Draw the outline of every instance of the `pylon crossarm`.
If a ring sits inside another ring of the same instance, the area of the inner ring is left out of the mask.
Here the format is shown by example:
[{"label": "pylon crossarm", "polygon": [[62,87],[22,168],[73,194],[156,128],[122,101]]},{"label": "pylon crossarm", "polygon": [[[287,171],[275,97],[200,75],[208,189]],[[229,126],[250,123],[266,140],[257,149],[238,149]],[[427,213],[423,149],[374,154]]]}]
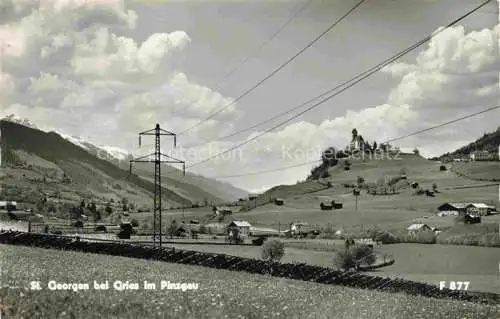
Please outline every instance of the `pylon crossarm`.
[{"label": "pylon crossarm", "polygon": [[[130,161],[133,162],[138,162],[143,161],[143,159],[150,157],[154,157],[155,155],[155,153],[150,153],[152,154],[145,155],[132,160]],[[154,161],[152,160],[148,160],[150,161],[145,161],[147,162]]]},{"label": "pylon crossarm", "polygon": [[163,133],[164,134],[159,133],[162,135],[167,135],[176,136],[176,134],[165,130],[160,128],[159,131]]},{"label": "pylon crossarm", "polygon": [[[159,135],[166,136],[176,136],[176,134],[166,131],[160,128]],[[155,130],[150,130],[152,131],[148,131],[140,133],[139,132],[140,137],[142,135],[150,135],[155,136],[156,134]]]},{"label": "pylon crossarm", "polygon": [[139,135],[154,135],[155,131],[155,129],[151,129],[143,132],[140,132]]},{"label": "pylon crossarm", "polygon": [[184,162],[175,161],[163,160],[158,161],[161,163],[179,164],[184,164]]},{"label": "pylon crossarm", "polygon": [[178,159],[162,153],[160,153],[160,155],[175,161],[174,163],[186,163],[183,161]]}]

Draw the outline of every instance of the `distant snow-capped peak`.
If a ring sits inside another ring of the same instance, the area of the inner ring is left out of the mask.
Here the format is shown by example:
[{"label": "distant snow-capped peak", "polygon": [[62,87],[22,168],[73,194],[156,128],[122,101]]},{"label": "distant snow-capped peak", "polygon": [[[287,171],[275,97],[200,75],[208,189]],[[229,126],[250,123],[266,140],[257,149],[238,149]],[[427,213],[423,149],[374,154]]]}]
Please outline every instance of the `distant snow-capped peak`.
[{"label": "distant snow-capped peak", "polygon": [[119,160],[124,160],[130,157],[131,155],[131,153],[125,150],[118,147],[112,146],[107,146],[99,145],[98,148],[105,151],[109,154],[115,158]]},{"label": "distant snow-capped peak", "polygon": [[126,160],[131,154],[131,153],[121,148],[115,146],[97,145],[84,139],[80,137],[57,132],[59,135],[68,141],[94,154],[101,158],[109,160],[114,160],[112,159],[121,160]]},{"label": "distant snow-capped peak", "polygon": [[[63,133],[59,131],[55,130],[54,132],[73,144],[78,146],[92,153],[96,153],[99,155],[105,154],[107,159],[125,160],[131,156],[131,152],[115,146],[97,145],[83,138],[76,136]],[[0,118],[0,119],[35,129],[39,129],[33,122],[28,119],[20,117],[14,114],[10,114]]]},{"label": "distant snow-capped peak", "polygon": [[0,119],[3,120],[18,124],[28,127],[32,128],[37,129],[37,127],[33,122],[28,119],[19,117],[14,114],[10,114]]},{"label": "distant snow-capped peak", "polygon": [[65,139],[70,142],[78,146],[87,150],[89,150],[90,143],[79,137],[69,135],[59,132],[55,132]]}]

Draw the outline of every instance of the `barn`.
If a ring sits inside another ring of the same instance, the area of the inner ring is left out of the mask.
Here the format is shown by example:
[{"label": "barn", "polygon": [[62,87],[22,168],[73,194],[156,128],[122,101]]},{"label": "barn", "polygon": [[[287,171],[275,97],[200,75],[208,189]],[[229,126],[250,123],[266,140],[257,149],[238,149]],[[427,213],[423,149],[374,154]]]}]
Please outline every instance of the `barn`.
[{"label": "barn", "polygon": [[246,237],[248,236],[250,232],[250,227],[251,229],[252,225],[246,221],[233,221],[227,226],[228,230],[232,229],[233,228],[237,228],[241,237]]},{"label": "barn", "polygon": [[410,234],[412,234],[423,231],[432,231],[433,229],[429,226],[426,224],[411,224],[407,229]]},{"label": "barn", "polygon": [[490,206],[483,203],[472,203],[466,206],[466,211],[469,215],[480,216],[484,216],[488,215]]},{"label": "barn", "polygon": [[232,207],[226,206],[218,206],[220,207],[215,207],[215,213],[219,216],[221,216],[232,215],[233,211]]},{"label": "barn", "polygon": [[341,202],[337,202],[334,200],[332,200],[331,203],[334,209],[341,209],[343,208],[343,204]]},{"label": "barn", "polygon": [[466,208],[467,204],[465,203],[444,203],[437,208],[439,212],[443,215],[457,215],[464,216],[466,212]]},{"label": "barn", "polygon": [[13,201],[0,201],[0,210],[9,210],[9,209],[13,211],[17,210],[17,202]]},{"label": "barn", "polygon": [[333,208],[332,202],[328,202],[325,201],[321,202],[320,206],[321,210],[332,210]]},{"label": "barn", "polygon": [[308,232],[309,228],[309,224],[305,222],[295,222],[290,224],[290,234],[293,236],[295,236],[303,234]]}]

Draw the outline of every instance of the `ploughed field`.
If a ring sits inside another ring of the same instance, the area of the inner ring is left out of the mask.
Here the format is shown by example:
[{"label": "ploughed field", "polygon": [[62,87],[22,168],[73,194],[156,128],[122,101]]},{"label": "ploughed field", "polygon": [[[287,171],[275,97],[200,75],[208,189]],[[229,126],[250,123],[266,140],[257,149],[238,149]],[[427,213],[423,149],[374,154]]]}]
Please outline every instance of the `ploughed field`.
[{"label": "ploughed field", "polygon": [[[0,253],[2,265],[2,287],[0,291],[0,306],[16,318],[177,318],[456,318],[497,318],[500,311],[498,306],[485,305],[396,294],[392,294],[305,282],[199,267],[100,255],[4,245],[0,245]],[[47,289],[47,283],[52,280],[62,283],[88,283],[91,289],[78,291],[64,290],[52,291]],[[161,281],[198,283],[198,290],[161,290],[159,285]],[[112,285],[116,281],[138,283],[139,290],[115,290]],[[109,281],[110,290],[93,290],[93,280],[100,282]],[[37,291],[26,290],[30,287],[30,281],[40,281],[43,290]],[[144,280],[158,284],[156,290],[145,290],[142,286]],[[19,288],[4,288],[12,285]]]}]

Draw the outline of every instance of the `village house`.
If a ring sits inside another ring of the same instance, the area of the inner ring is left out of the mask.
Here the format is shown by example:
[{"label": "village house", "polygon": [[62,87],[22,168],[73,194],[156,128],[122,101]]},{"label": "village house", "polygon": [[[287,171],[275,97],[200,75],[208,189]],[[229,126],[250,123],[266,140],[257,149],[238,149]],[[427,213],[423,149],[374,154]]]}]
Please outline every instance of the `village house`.
[{"label": "village house", "polygon": [[252,225],[246,221],[233,221],[227,226],[229,232],[232,229],[238,229],[238,234],[239,232],[240,237],[246,237],[249,235]]},{"label": "village house", "polygon": [[299,235],[305,232],[307,232],[309,225],[308,223],[304,222],[295,222],[290,224],[290,232],[292,236]]},{"label": "village house", "polygon": [[214,211],[217,216],[223,216],[230,215],[234,212],[231,211],[234,210],[230,207],[228,206],[217,206],[219,207],[214,207]]},{"label": "village house", "polygon": [[475,151],[471,153],[470,154],[470,159],[473,161],[489,161],[494,159],[494,156],[490,153],[487,151]]},{"label": "village house", "polygon": [[468,205],[467,204],[466,209],[467,213],[471,215],[480,216],[485,216],[489,214],[490,212],[496,210],[493,206],[482,203],[472,203]]},{"label": "village house", "polygon": [[10,206],[11,211],[12,210],[17,210],[17,202],[13,201],[0,201],[0,210],[8,210]]},{"label": "village house", "polygon": [[439,213],[436,215],[441,216],[463,216],[467,214],[472,215],[484,216],[496,211],[496,207],[494,206],[483,203],[445,203],[438,207]]},{"label": "village house", "polygon": [[440,216],[451,215],[457,215],[461,216],[465,215],[467,203],[453,203],[449,202],[451,203],[445,203],[441,205],[437,208]]},{"label": "village house", "polygon": [[331,210],[333,209],[333,205],[331,201],[330,202],[324,201],[320,203],[320,209],[323,210]]},{"label": "village house", "polygon": [[411,224],[407,229],[410,234],[413,234],[424,231],[433,231],[433,228],[432,228],[426,224]]}]

